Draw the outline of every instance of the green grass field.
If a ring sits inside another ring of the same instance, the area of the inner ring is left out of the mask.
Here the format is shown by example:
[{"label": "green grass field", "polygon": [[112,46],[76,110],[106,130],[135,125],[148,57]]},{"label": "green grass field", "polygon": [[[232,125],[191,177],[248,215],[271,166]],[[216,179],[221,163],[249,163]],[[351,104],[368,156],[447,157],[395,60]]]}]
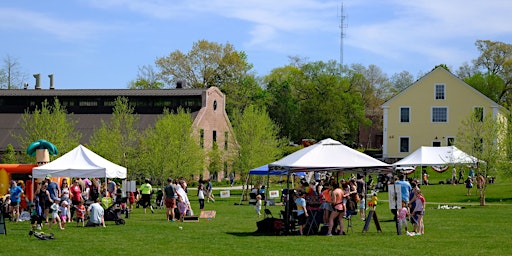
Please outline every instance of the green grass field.
[{"label": "green grass field", "polygon": [[[512,237],[512,183],[506,182],[489,185],[487,192],[488,206],[481,207],[475,190],[472,196],[465,196],[466,191],[463,185],[431,185],[422,187],[428,204],[425,217],[425,235],[416,237],[398,236],[387,202],[387,193],[379,193],[378,215],[383,232],[377,232],[375,225],[371,224],[368,232],[362,232],[364,223],[358,219],[353,219],[353,232],[349,231],[347,236],[278,236],[254,234],[258,219],[252,206],[234,204],[240,201],[241,190],[232,190],[230,199],[221,199],[216,190],[216,203],[206,203],[206,210],[216,210],[216,218],[211,220],[203,219],[194,223],[173,223],[165,221],[165,210],[159,209],[153,214],[144,214],[142,209],[135,209],[126,221],[126,225],[116,225],[112,222],[107,222],[107,228],[88,228],[76,227],[76,223],[70,223],[64,231],[54,227],[55,240],[44,241],[28,236],[30,222],[12,223],[7,222],[7,235],[0,235],[0,255],[22,255],[28,253],[32,255],[222,255],[340,255],[349,253],[363,255],[509,255],[510,246],[509,242]],[[439,204],[457,205],[465,208],[447,210],[437,209]],[[189,194],[194,210],[198,213],[198,204],[192,190]],[[270,206],[274,217],[279,217],[280,206]]]}]

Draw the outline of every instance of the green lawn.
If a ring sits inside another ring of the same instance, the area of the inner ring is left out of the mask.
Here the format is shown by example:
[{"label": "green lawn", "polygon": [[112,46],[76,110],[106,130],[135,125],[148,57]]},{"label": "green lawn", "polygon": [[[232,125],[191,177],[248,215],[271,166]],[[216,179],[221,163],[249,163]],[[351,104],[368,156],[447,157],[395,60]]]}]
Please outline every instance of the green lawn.
[{"label": "green lawn", "polygon": [[[232,190],[230,199],[220,199],[218,193],[216,202],[206,204],[206,210],[214,210],[218,213],[213,220],[202,219],[196,223],[171,223],[165,221],[165,210],[159,208],[155,214],[144,214],[142,209],[136,209],[126,221],[126,225],[116,225],[112,222],[107,222],[107,228],[81,228],[71,224],[64,230],[53,229],[56,240],[42,241],[27,235],[31,225],[27,222],[17,223],[7,223],[7,236],[0,235],[0,255],[18,255],[26,253],[33,255],[69,255],[73,254],[92,255],[291,255],[339,255],[350,253],[361,255],[487,255],[509,255],[509,242],[512,237],[512,222],[509,217],[512,212],[512,183],[497,183],[488,186],[488,205],[484,207],[478,206],[478,198],[474,192],[472,196],[465,196],[466,191],[463,185],[431,185],[422,187],[428,203],[425,218],[425,235],[417,237],[397,236],[394,222],[387,203],[380,201],[377,210],[383,232],[377,232],[375,225],[371,223],[369,231],[363,234],[363,221],[354,219],[353,230],[346,236],[275,236],[255,235],[257,218],[253,207],[246,205],[233,205],[240,200],[240,191]],[[448,210],[437,209],[439,204],[459,205],[465,208]],[[193,192],[189,192],[194,209],[198,211],[198,204]],[[280,206],[270,207],[275,217],[279,217]],[[387,194],[383,192],[379,194],[379,200],[387,200]]]}]

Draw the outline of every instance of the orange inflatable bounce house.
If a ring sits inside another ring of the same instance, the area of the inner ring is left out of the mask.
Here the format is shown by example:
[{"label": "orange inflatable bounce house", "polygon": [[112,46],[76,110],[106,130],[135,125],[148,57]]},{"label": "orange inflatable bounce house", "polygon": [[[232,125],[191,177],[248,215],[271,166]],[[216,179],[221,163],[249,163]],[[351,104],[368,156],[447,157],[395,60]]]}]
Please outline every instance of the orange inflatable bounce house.
[{"label": "orange inflatable bounce house", "polygon": [[[39,166],[35,164],[0,164],[0,195],[4,195],[9,193],[9,183],[12,178],[13,174],[23,176],[23,174],[27,175],[27,176],[32,174],[32,168]],[[27,198],[32,199],[32,179],[24,179],[25,185],[24,191]]]}]

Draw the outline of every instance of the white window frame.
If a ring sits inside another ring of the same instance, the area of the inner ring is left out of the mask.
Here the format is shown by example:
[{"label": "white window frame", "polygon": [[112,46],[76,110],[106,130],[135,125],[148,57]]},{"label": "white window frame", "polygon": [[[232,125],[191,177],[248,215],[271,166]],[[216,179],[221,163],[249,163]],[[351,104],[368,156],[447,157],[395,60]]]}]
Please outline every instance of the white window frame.
[{"label": "white window frame", "polygon": [[[456,142],[456,137],[452,136],[447,136],[446,139],[446,146],[454,146]],[[450,139],[453,139],[453,143],[451,145],[449,142]]]},{"label": "white window frame", "polygon": [[[400,107],[399,112],[399,122],[402,123],[410,123],[411,121],[411,108],[407,106],[402,106],[404,107]],[[408,109],[408,121],[402,121],[402,109]]]},{"label": "white window frame", "polygon": [[[399,149],[398,149],[400,153],[409,153],[411,149],[410,146],[410,137],[406,136],[401,136],[400,138],[399,136],[399,141],[398,145]],[[407,139],[407,151],[402,151],[402,146],[401,148],[402,143],[402,139]]]},{"label": "white window frame", "polygon": [[[434,123],[448,123],[449,121],[449,114],[448,107],[446,106],[433,106],[435,107],[431,107],[431,122]],[[434,121],[434,109],[445,109],[446,111],[446,120],[444,121]]]},{"label": "white window frame", "polygon": [[[446,100],[446,85],[444,84],[435,84],[434,89],[434,100]],[[439,96],[443,96],[441,97],[443,98],[438,98],[438,92],[437,90],[438,86],[442,86],[442,92],[441,91],[439,95]],[[442,93],[442,95],[440,94]]]},{"label": "white window frame", "polygon": [[479,122],[483,122],[485,117],[485,108],[482,106],[474,106],[473,109],[473,114],[476,114],[476,110],[479,109],[483,110],[482,111],[481,114],[482,112],[481,120],[479,120]]}]

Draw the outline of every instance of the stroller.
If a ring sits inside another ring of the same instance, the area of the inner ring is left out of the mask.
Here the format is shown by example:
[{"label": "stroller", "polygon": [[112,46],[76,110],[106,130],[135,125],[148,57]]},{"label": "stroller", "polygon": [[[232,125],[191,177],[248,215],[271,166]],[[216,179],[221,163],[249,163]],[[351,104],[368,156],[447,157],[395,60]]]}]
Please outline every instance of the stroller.
[{"label": "stroller", "polygon": [[112,204],[113,203],[105,203],[104,205],[102,201],[102,205],[104,208],[108,206],[105,210],[104,216],[104,220],[107,221],[114,221],[117,225],[121,224],[123,225],[125,224],[125,220],[120,217],[120,216],[123,211],[127,211],[126,206],[126,202],[123,203],[123,199],[127,199],[125,198],[118,200]]}]

